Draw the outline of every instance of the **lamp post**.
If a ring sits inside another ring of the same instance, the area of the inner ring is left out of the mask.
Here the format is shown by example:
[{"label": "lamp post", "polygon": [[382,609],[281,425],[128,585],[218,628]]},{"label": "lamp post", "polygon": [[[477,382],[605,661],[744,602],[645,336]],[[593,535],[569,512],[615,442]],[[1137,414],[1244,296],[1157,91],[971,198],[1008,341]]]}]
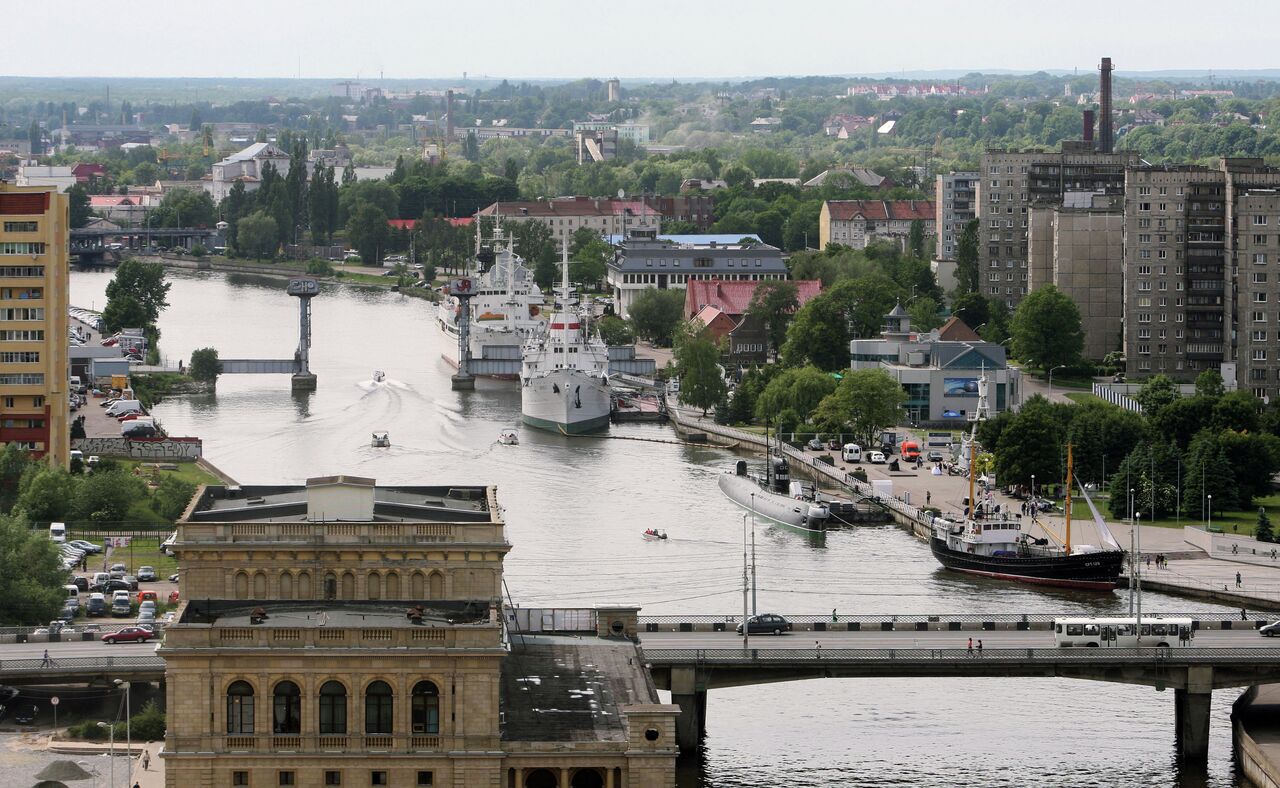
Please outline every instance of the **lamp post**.
[{"label": "lamp post", "polygon": [[1208,493],[1207,497],[1208,501],[1207,512],[1207,526],[1206,528],[1207,532],[1212,533],[1212,495]]},{"label": "lamp post", "polygon": [[758,614],[757,601],[756,556],[755,543],[755,514],[754,501],[755,493],[751,493],[751,500],[752,504],[751,511],[751,521],[750,525],[751,537],[751,615],[754,616]]},{"label": "lamp post", "polygon": [[114,727],[108,723],[100,721],[96,723],[99,728],[107,728],[109,732],[109,784],[108,788],[115,788],[114,777]]},{"label": "lamp post", "polygon": [[1036,475],[1032,473],[1031,478],[1032,483],[1031,496],[1032,507],[1033,519],[1037,510],[1036,504],[1037,499],[1036,496]]},{"label": "lamp post", "polygon": [[[1134,574],[1136,593],[1136,623],[1135,630],[1137,647],[1141,647],[1141,592],[1140,569],[1141,561],[1136,561]],[[1140,557],[1140,530],[1141,512],[1136,512],[1135,542],[1136,548]]]},{"label": "lamp post", "polygon": [[127,682],[120,679],[115,679],[114,683],[116,687],[123,688],[125,695],[125,712],[127,747],[127,757],[132,758],[131,735],[131,725],[130,694],[131,682]]},{"label": "lamp post", "polygon": [[1050,402],[1052,401],[1053,387],[1053,373],[1058,369],[1065,368],[1065,365],[1057,365],[1049,370],[1048,375],[1048,398]]},{"label": "lamp post", "polygon": [[749,649],[749,619],[748,606],[749,596],[748,589],[749,581],[747,561],[747,525],[748,513],[743,513],[743,539],[744,559],[743,572],[743,618],[742,625],[744,652]]}]

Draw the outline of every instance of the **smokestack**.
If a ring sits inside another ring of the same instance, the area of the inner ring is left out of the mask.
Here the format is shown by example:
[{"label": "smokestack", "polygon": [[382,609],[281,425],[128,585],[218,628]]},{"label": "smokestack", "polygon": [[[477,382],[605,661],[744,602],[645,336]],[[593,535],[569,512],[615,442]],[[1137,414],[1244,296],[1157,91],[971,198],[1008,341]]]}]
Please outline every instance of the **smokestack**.
[{"label": "smokestack", "polygon": [[446,142],[451,142],[454,137],[453,97],[453,90],[446,90]]},{"label": "smokestack", "polygon": [[1113,153],[1112,89],[1111,77],[1113,69],[1111,57],[1104,57],[1101,62],[1100,69],[1100,98],[1099,137],[1098,150],[1103,153]]},{"label": "smokestack", "polygon": [[1094,111],[1090,109],[1083,110],[1083,136],[1082,138],[1085,142],[1092,143],[1094,139],[1094,127],[1095,115]]}]

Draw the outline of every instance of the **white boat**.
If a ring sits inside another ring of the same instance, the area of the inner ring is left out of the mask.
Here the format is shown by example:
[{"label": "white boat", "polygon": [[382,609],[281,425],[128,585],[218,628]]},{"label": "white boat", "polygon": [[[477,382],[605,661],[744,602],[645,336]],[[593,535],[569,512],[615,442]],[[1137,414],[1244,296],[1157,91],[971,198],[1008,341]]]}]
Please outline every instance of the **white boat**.
[{"label": "white boat", "polygon": [[[472,358],[519,359],[523,345],[533,333],[543,330],[548,322],[543,309],[545,302],[542,291],[534,281],[531,270],[503,238],[499,227],[492,242],[495,256],[492,268],[474,277],[477,293],[471,299],[471,315],[469,341]],[[447,340],[444,359],[455,368],[458,364],[458,348],[460,304],[457,298],[449,297],[437,308],[437,324]],[[491,376],[506,379],[516,379],[516,374]]]},{"label": "white boat", "polygon": [[504,429],[500,434],[498,441],[500,444],[509,445],[518,445],[519,441],[517,433],[514,429]]},{"label": "white boat", "polygon": [[390,446],[389,433],[384,431],[385,432],[376,432],[372,433],[371,446],[377,448]]},{"label": "white boat", "polygon": [[378,383],[382,383],[385,379],[385,373],[380,370],[374,370],[372,377],[373,382]]},{"label": "white boat", "polygon": [[523,347],[521,374],[522,421],[532,426],[565,434],[581,434],[607,429],[610,417],[610,404],[608,347],[598,338],[594,338],[575,309],[576,303],[568,283],[567,247],[562,258],[562,281],[558,308],[545,329],[532,335]]},{"label": "white boat", "polygon": [[655,528],[645,529],[642,535],[642,538],[648,541],[661,541],[669,539],[666,532]]}]

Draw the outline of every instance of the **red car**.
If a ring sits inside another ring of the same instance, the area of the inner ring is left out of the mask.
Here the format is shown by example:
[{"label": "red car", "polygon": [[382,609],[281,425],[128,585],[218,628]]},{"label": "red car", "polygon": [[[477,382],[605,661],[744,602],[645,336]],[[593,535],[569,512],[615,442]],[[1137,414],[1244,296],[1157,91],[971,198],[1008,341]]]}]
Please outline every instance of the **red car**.
[{"label": "red car", "polygon": [[127,627],[116,632],[105,635],[101,638],[102,642],[107,643],[132,642],[146,642],[155,636],[153,632],[137,627]]}]

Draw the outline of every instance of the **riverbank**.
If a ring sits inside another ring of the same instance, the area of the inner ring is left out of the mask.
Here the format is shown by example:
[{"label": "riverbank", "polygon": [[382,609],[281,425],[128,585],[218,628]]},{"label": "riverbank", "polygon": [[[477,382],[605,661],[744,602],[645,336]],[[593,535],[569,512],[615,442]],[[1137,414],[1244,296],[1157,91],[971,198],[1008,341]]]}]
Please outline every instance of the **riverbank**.
[{"label": "riverbank", "polygon": [[[362,267],[354,272],[350,266],[333,265],[334,274],[309,274],[303,261],[293,264],[262,263],[239,260],[235,261],[215,256],[195,258],[159,255],[155,256],[138,256],[139,260],[158,263],[166,267],[185,270],[248,274],[279,278],[311,277],[327,283],[356,285],[391,290],[397,288],[397,279],[383,275],[386,269],[371,267]],[[436,293],[431,287],[398,289],[403,295],[432,301],[436,301]]]},{"label": "riverbank", "polygon": [[1250,785],[1262,788],[1280,788],[1280,684],[1268,684],[1251,687],[1233,704],[1232,717],[1235,752],[1240,771]]}]

